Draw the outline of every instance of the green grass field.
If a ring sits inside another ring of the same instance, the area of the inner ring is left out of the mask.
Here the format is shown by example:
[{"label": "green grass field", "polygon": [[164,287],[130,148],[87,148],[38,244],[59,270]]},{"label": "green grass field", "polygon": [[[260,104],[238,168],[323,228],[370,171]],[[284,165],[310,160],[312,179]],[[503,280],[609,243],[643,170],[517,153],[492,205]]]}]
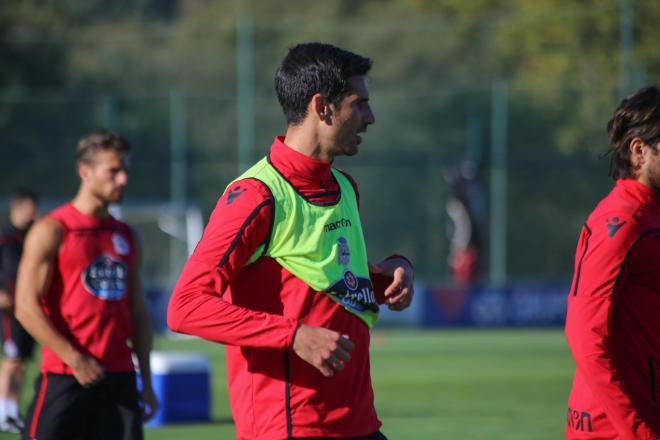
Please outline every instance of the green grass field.
[{"label": "green grass field", "polygon": [[[372,344],[372,374],[376,397],[376,406],[383,425],[382,431],[392,440],[438,439],[487,440],[555,440],[562,437],[566,410],[566,400],[570,385],[573,365],[561,330],[444,330],[438,331],[384,330],[374,332]],[[156,350],[187,350],[204,352],[211,358],[213,370],[213,423],[191,424],[146,429],[146,440],[212,439],[217,440],[235,438],[226,393],[224,354],[222,347],[204,341],[192,340],[170,340],[160,337],[155,344]],[[0,438],[18,438],[14,436],[0,434]]]}]

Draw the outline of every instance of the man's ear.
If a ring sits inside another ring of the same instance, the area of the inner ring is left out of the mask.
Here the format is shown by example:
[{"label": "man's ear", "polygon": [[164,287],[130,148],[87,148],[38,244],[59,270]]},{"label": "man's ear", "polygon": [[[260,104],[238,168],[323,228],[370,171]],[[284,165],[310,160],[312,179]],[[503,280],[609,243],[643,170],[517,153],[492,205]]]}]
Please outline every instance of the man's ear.
[{"label": "man's ear", "polygon": [[86,177],[89,172],[89,166],[83,162],[78,162],[76,165],[77,172],[81,181],[84,181]]},{"label": "man's ear", "polygon": [[638,170],[644,162],[644,156],[645,150],[648,146],[640,137],[636,137],[631,140],[629,145],[630,153],[630,162],[633,170]]},{"label": "man's ear", "polygon": [[330,106],[325,96],[321,94],[317,93],[312,98],[310,102],[310,107],[308,110],[312,112],[319,120],[327,122],[331,116],[332,112],[331,111]]}]

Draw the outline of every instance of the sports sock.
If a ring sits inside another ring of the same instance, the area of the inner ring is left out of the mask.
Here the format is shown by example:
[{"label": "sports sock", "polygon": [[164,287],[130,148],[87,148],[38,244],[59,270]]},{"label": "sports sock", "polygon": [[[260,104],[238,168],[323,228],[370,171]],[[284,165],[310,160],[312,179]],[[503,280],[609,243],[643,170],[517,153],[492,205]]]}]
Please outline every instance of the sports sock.
[{"label": "sports sock", "polygon": [[0,423],[4,422],[8,415],[8,413],[9,399],[3,398],[1,399],[0,400]]},{"label": "sports sock", "polygon": [[18,419],[19,415],[19,408],[18,403],[16,400],[10,399],[4,399],[6,400],[5,405],[6,410],[5,417],[10,417],[16,419]]}]

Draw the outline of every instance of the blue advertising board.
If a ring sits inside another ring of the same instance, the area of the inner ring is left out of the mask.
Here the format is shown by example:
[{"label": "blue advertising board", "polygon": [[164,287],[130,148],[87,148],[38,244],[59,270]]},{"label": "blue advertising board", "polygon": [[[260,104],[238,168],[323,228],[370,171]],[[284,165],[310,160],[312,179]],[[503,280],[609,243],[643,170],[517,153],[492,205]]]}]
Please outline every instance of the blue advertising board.
[{"label": "blue advertising board", "polygon": [[487,286],[464,287],[426,286],[420,298],[424,303],[421,312],[421,324],[426,327],[451,326],[471,326],[484,327],[513,326],[562,326],[565,320],[568,285],[548,285],[520,284],[495,288]]}]

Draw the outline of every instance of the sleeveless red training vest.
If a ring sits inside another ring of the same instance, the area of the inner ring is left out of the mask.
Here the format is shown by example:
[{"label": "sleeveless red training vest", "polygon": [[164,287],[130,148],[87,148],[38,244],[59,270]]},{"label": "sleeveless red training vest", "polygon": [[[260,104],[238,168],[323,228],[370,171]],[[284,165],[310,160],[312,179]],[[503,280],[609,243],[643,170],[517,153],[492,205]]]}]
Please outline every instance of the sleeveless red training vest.
[{"label": "sleeveless red training vest", "polygon": [[[60,247],[54,260],[52,273],[42,303],[44,310],[57,330],[80,351],[94,358],[109,372],[124,372],[133,370],[131,355],[132,351],[127,344],[133,333],[133,324],[130,305],[131,297],[131,281],[136,269],[136,255],[134,238],[129,226],[111,217],[99,218],[83,214],[69,203],[54,210],[48,216],[57,220],[63,226],[63,235]],[[42,347],[41,372],[72,374],[71,369],[52,351],[46,347]]]}]

